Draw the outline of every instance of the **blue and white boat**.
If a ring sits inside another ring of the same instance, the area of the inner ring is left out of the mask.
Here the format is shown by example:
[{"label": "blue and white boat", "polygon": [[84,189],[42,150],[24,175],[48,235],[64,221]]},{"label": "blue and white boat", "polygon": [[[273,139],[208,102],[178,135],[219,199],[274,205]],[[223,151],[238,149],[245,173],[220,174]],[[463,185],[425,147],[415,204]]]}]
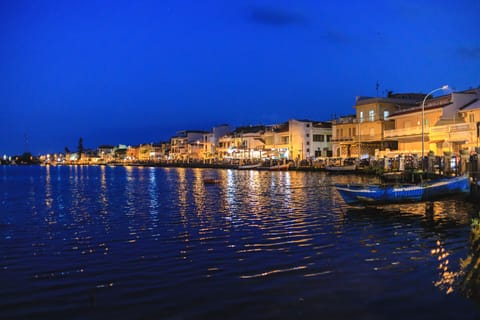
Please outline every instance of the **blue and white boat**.
[{"label": "blue and white boat", "polygon": [[334,184],[337,190],[347,204],[351,205],[397,203],[409,202],[428,201],[449,195],[466,194],[470,193],[470,178],[467,176],[460,176],[451,178],[446,177],[427,181],[417,184],[387,184],[383,185],[349,184]]}]

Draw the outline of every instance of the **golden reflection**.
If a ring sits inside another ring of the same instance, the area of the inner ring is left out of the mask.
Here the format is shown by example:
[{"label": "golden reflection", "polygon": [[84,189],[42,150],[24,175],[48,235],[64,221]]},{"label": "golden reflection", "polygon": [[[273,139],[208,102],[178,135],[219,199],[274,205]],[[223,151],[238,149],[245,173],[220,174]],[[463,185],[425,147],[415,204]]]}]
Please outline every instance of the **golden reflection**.
[{"label": "golden reflection", "polygon": [[198,169],[193,169],[193,196],[194,212],[201,218],[205,210],[205,186],[203,181],[207,178],[203,174],[206,170],[196,168]]},{"label": "golden reflection", "polygon": [[176,170],[178,183],[177,188],[178,200],[179,212],[184,230],[181,234],[178,235],[179,239],[183,240],[185,244],[185,248],[179,251],[182,260],[188,259],[188,254],[187,250],[188,248],[188,244],[190,241],[190,237],[188,221],[188,190],[187,169],[183,168],[177,168]]},{"label": "golden reflection", "polygon": [[150,214],[156,216],[158,212],[157,213],[158,204],[159,206],[158,195],[156,177],[156,170],[154,167],[150,167],[149,170],[149,187],[148,187],[150,199]]},{"label": "golden reflection", "polygon": [[177,168],[176,173],[177,173],[178,187],[177,185],[178,202],[180,210],[180,214],[182,218],[182,222],[186,228],[188,221],[187,214],[187,210],[188,204],[187,197],[188,187],[186,175],[186,169],[184,168]]},{"label": "golden reflection", "polygon": [[450,254],[445,248],[441,240],[437,240],[435,248],[431,250],[432,256],[436,257],[438,261],[438,265],[437,269],[439,274],[439,280],[434,283],[434,285],[444,291],[448,294],[454,292],[454,285],[460,273],[457,270],[456,272],[452,270],[449,264],[450,262],[449,258]]},{"label": "golden reflection", "polygon": [[264,277],[280,273],[290,272],[300,270],[306,269],[308,267],[304,265],[302,265],[300,266],[295,267],[280,269],[275,269],[259,273],[251,275],[241,275],[240,278],[243,279],[248,279],[255,278]]},{"label": "golden reflection", "polygon": [[51,179],[50,166],[46,165],[48,166],[43,167],[45,168],[45,204],[48,210],[52,208],[53,199],[52,196],[52,190]]},{"label": "golden reflection", "polygon": [[99,195],[100,201],[102,205],[102,212],[106,213],[108,204],[107,187],[106,174],[106,170],[105,166],[100,166],[100,193]]}]

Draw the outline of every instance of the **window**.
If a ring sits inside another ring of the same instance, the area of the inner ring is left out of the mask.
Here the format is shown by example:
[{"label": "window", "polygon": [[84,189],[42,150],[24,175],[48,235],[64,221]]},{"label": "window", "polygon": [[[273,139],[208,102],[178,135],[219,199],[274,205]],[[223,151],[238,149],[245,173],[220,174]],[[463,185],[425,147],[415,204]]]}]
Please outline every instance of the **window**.
[{"label": "window", "polygon": [[311,126],[310,125],[308,122],[306,125],[307,128]]},{"label": "window", "polygon": [[307,140],[306,145],[310,145],[310,142],[308,141]]},{"label": "window", "polygon": [[316,142],[324,142],[324,135],[316,134],[314,134],[313,137],[313,141]]},{"label": "window", "polygon": [[321,151],[319,150],[315,150],[315,157],[321,157]]},{"label": "window", "polygon": [[308,147],[306,151],[307,153],[308,155],[310,153],[310,149]]},{"label": "window", "polygon": [[289,137],[287,136],[285,136],[281,138],[281,143],[284,144],[288,144],[289,142]]},{"label": "window", "polygon": [[361,112],[360,110],[359,117],[359,121],[362,122],[363,122],[364,115],[362,110]]},{"label": "window", "polygon": [[332,137],[331,135],[327,135],[327,142],[330,142]]},{"label": "window", "polygon": [[389,111],[388,110],[384,110],[384,120],[386,120],[389,116]]},{"label": "window", "polygon": [[470,114],[469,117],[469,122],[473,123],[474,122],[475,122],[474,114]]},{"label": "window", "polygon": [[356,127],[352,128],[352,136],[356,136],[356,128],[354,128]]},{"label": "window", "polygon": [[369,121],[374,121],[375,115],[375,114],[374,110],[369,110]]},{"label": "window", "polygon": [[311,136],[310,135],[308,132],[306,135],[307,138]]}]

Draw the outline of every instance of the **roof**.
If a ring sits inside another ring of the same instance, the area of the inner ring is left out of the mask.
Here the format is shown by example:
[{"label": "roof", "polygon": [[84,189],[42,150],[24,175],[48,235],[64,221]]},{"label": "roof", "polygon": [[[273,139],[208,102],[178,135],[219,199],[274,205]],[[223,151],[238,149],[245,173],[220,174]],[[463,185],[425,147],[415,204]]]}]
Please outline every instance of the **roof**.
[{"label": "roof", "polygon": [[465,111],[477,109],[480,109],[480,100],[478,99],[474,99],[474,100],[464,106],[460,108],[460,110]]},{"label": "roof", "polygon": [[235,129],[233,133],[237,134],[240,133],[253,133],[266,130],[265,129],[265,126],[261,125],[257,125],[255,126],[249,125],[251,126],[246,126],[238,127]]},{"label": "roof", "polygon": [[332,128],[332,122],[330,121],[326,122],[313,122],[312,125],[313,127],[322,128]]},{"label": "roof", "polygon": [[[390,118],[397,116],[418,112],[422,110],[422,106],[421,104],[407,109],[401,109],[392,113],[392,114],[387,117]],[[452,102],[449,102],[444,104],[425,105],[425,109],[423,110],[427,110],[440,109],[452,104]]]}]

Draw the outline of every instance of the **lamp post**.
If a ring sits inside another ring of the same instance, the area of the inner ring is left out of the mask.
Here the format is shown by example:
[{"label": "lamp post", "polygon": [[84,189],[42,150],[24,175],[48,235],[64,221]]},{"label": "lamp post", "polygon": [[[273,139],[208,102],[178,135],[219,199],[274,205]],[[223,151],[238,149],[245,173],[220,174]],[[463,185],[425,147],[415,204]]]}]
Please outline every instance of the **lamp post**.
[{"label": "lamp post", "polygon": [[424,123],[425,105],[426,99],[435,92],[441,90],[446,90],[449,88],[448,85],[443,85],[442,87],[435,89],[429,92],[424,98],[422,104],[422,160],[421,158],[422,164],[422,171],[424,171],[424,127]]}]

